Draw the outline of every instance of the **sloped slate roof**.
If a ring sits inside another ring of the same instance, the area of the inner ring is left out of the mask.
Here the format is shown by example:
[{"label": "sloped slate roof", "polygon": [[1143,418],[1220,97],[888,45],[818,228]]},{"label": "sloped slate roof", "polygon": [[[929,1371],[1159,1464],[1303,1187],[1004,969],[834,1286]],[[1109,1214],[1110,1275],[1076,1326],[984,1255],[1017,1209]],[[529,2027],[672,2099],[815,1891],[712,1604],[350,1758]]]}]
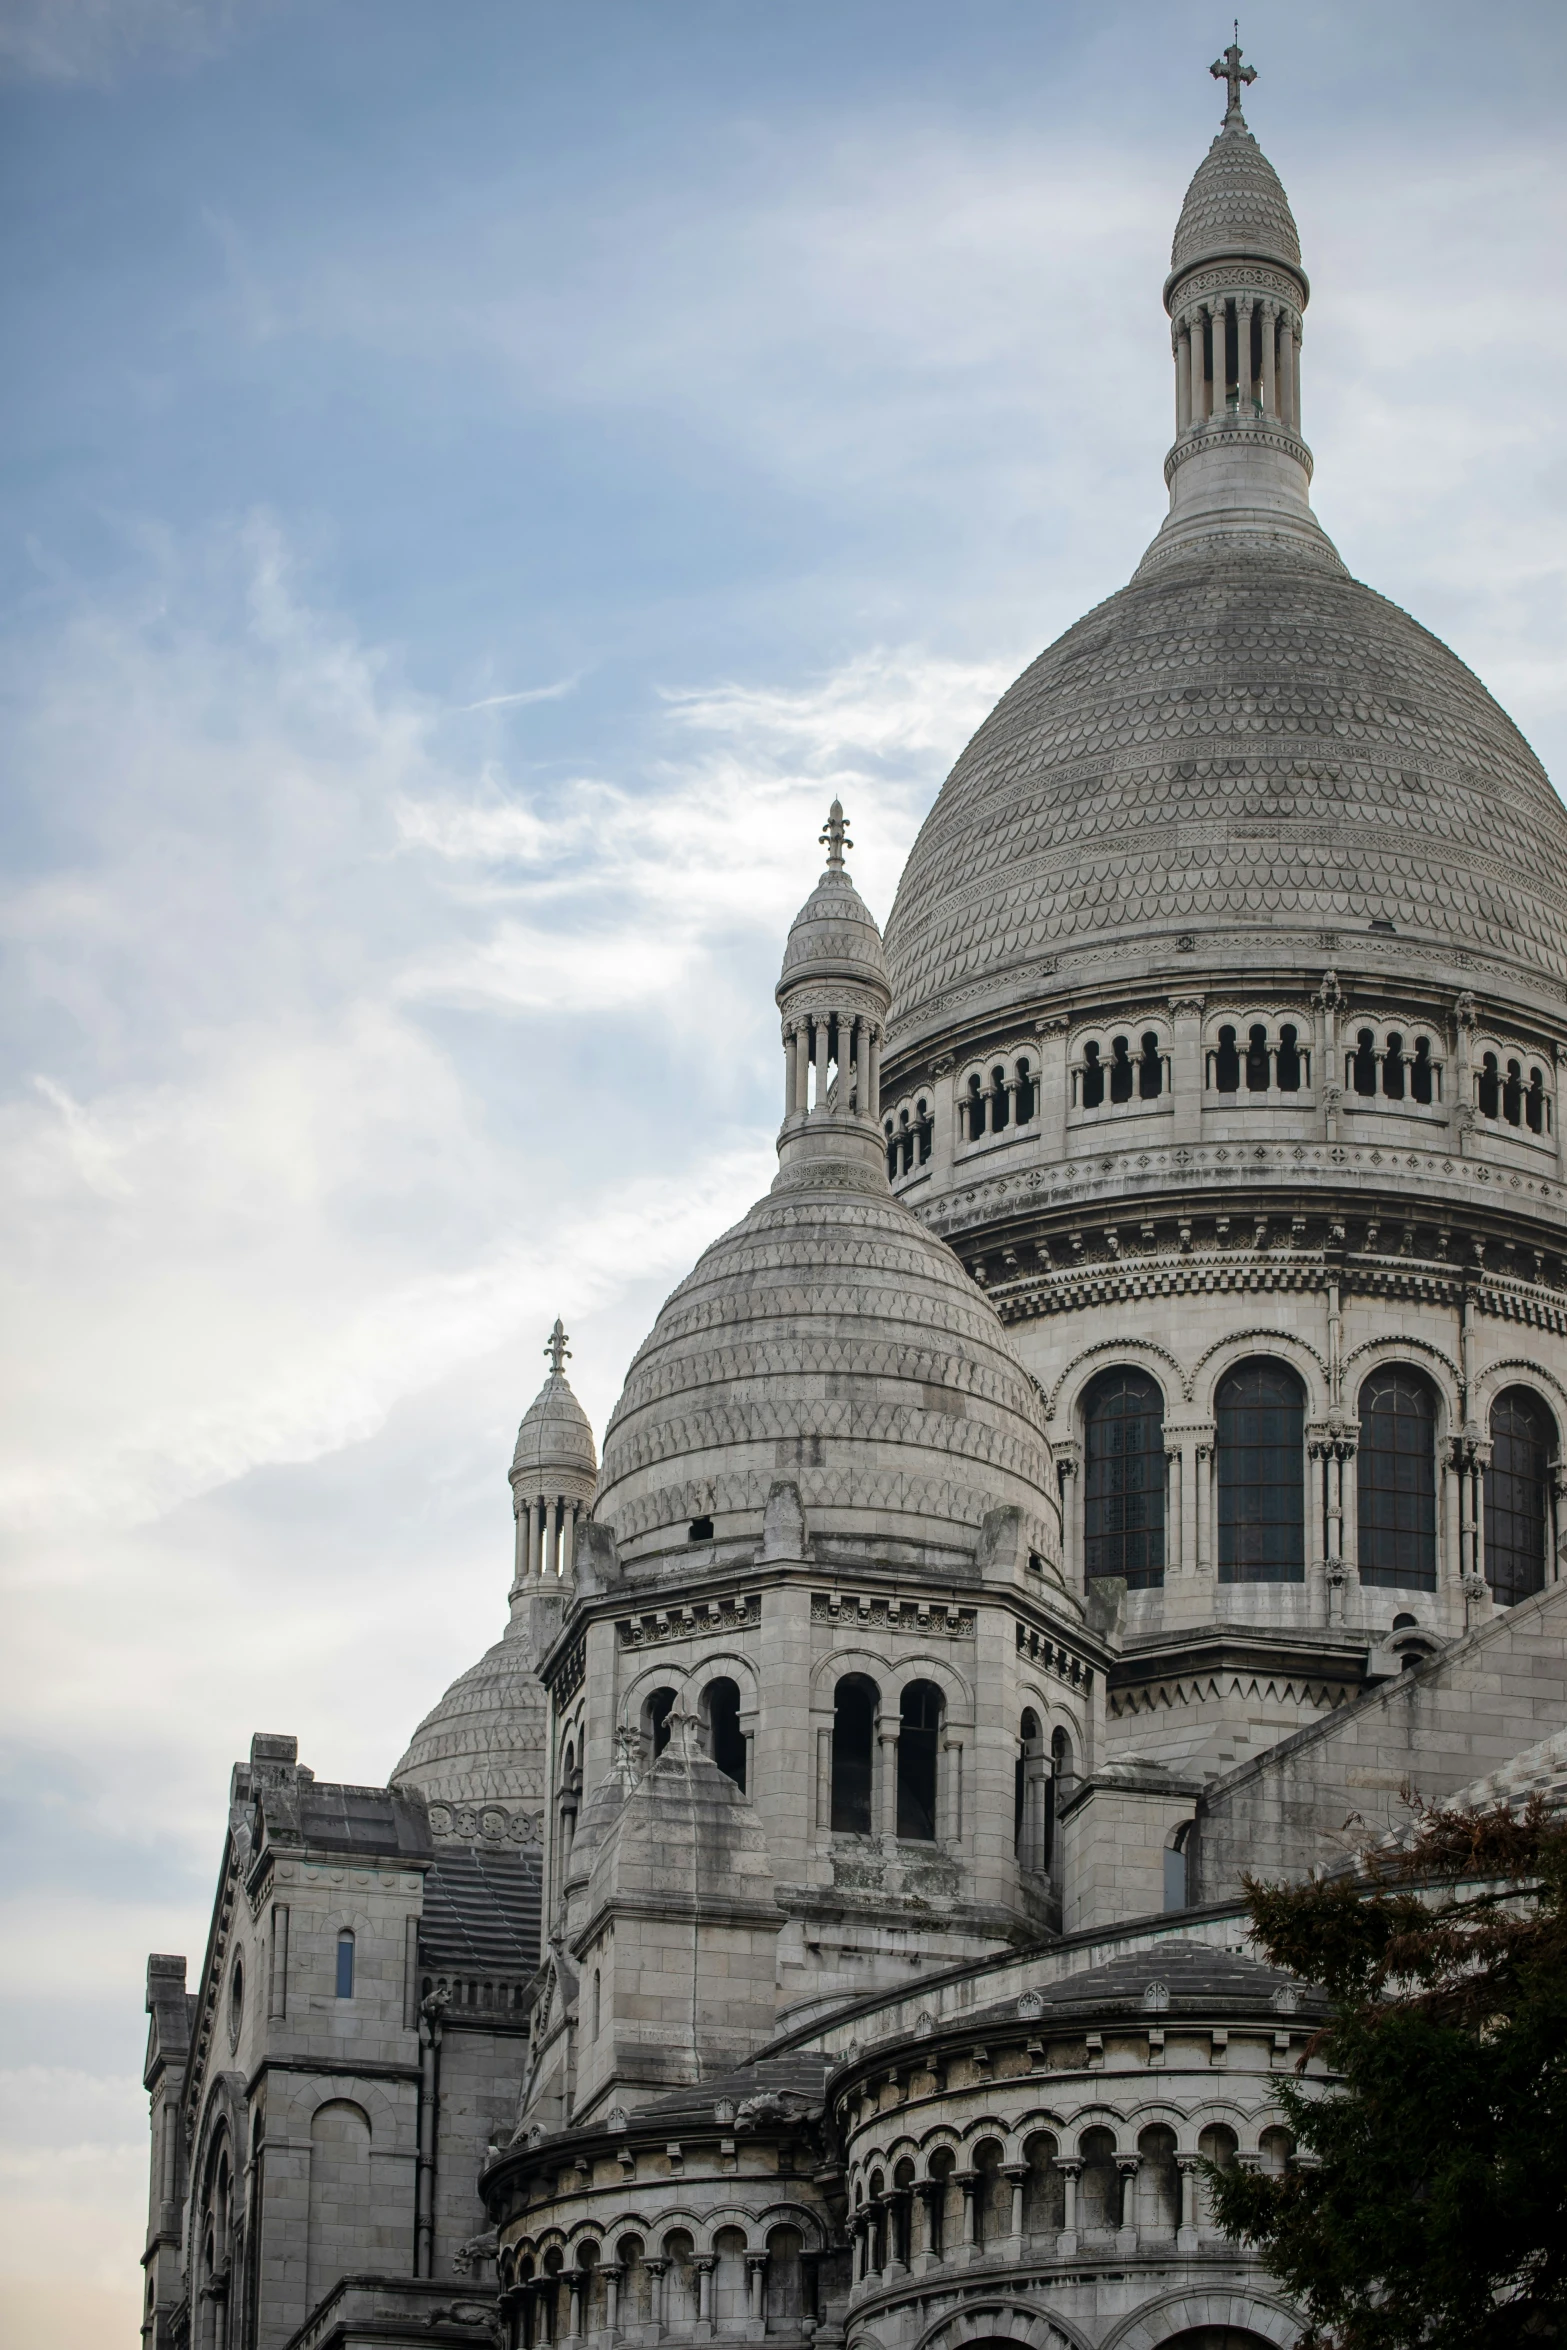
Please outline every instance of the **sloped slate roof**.
[{"label": "sloped slate roof", "polygon": [[537,1851],[525,1853],[439,1846],[433,1865],[426,1872],[420,1940],[421,1961],[430,1965],[488,1973],[531,1974],[539,1962],[541,1943],[541,1863]]},{"label": "sloped slate roof", "polygon": [[[1130,1953],[1037,1990],[1044,2018],[1079,2014],[1157,2016],[1216,2008],[1298,2013],[1313,2017],[1326,2011],[1325,1995],[1284,1972],[1246,1956],[1196,1941],[1161,1941],[1157,1948]],[[943,2025],[960,2021],[966,2032],[987,2021],[1017,2020],[1020,2010],[1016,1998],[941,2020]]]}]

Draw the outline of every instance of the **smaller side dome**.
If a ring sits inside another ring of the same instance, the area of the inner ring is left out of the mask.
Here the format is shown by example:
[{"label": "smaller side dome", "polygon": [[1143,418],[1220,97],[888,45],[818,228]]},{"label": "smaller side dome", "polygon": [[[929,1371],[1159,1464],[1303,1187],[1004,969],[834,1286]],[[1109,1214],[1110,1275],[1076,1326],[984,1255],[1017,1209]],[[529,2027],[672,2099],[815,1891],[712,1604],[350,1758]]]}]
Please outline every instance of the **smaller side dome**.
[{"label": "smaller side dome", "polygon": [[1210,257],[1245,255],[1271,261],[1301,276],[1301,248],[1296,224],[1280,179],[1238,113],[1215,137],[1187,190],[1172,244],[1171,277]]},{"label": "smaller side dome", "polygon": [[597,1460],[592,1428],[566,1377],[563,1366],[570,1352],[561,1321],[557,1319],[546,1352],[551,1355],[552,1369],[519,1426],[510,1475],[514,1489],[542,1490],[560,1480],[560,1489],[576,1496],[585,1477],[589,1499],[597,1474]]}]

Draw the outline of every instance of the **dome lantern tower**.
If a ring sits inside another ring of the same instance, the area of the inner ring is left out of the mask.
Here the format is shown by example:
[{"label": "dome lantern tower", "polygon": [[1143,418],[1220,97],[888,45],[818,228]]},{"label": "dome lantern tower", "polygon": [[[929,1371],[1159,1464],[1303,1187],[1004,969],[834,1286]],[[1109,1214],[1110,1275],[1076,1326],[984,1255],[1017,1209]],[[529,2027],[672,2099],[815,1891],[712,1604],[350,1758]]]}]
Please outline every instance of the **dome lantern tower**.
[{"label": "dome lantern tower", "polygon": [[1176,437],[1164,465],[1171,512],[1144,560],[1145,570],[1215,532],[1292,541],[1338,567],[1338,556],[1309,508],[1312,459],[1301,430],[1300,350],[1309,283],[1301,262],[1298,232],[1284,189],[1244,120],[1240,91],[1257,78],[1234,41],[1210,70],[1227,87],[1228,103],[1220,130],[1189,186],[1175,232],[1163,300],[1170,317],[1176,393]]},{"label": "dome lantern tower", "polygon": [[842,1158],[879,1164],[882,1156],[876,1126],[882,1038],[890,996],[881,938],[845,867],[844,850],[852,846],[840,801],[834,800],[820,840],[828,849],[827,866],[790,929],[777,990],[786,1063],[784,1116],[778,1147],[783,1171],[817,1160]]}]

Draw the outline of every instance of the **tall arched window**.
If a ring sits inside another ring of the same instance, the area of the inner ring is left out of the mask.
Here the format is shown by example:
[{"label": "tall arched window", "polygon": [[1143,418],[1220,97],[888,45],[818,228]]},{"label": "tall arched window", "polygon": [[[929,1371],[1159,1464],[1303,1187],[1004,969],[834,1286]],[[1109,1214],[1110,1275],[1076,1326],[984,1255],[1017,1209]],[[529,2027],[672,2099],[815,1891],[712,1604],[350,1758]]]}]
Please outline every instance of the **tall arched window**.
[{"label": "tall arched window", "polygon": [[832,1749],[831,1827],[838,1832],[869,1834],[873,1831],[872,1799],[875,1722],[880,1693],[874,1682],[864,1675],[850,1674],[836,1684]]},{"label": "tall arched window", "polygon": [[1255,1357],[1235,1367],[1220,1383],[1216,1398],[1218,1509],[1218,1572],[1220,1582],[1304,1580],[1304,1391],[1298,1378],[1284,1363]]},{"label": "tall arched window", "polygon": [[355,1960],[355,1938],[352,1930],[344,1929],[337,1936],[336,1959],[335,1994],[338,1999],[351,1999],[354,1992]]},{"label": "tall arched window", "polygon": [[1130,1588],[1156,1587],[1163,1582],[1165,1486],[1162,1391],[1148,1374],[1128,1367],[1103,1373],[1090,1386],[1084,1405],[1085,1461],[1084,1491],[1085,1575],[1124,1576]]},{"label": "tall arched window", "polygon": [[1394,1365],[1372,1372],[1361,1388],[1358,1463],[1360,1581],[1367,1585],[1434,1590],[1436,1586],[1436,1397],[1428,1381],[1407,1367]]},{"label": "tall arched window", "polygon": [[667,1748],[671,1737],[670,1718],[675,1707],[677,1692],[671,1688],[661,1688],[652,1693],[644,1706],[643,1734],[649,1741],[653,1758],[657,1759]]},{"label": "tall arched window", "polygon": [[708,1684],[702,1694],[701,1702],[707,1725],[709,1753],[719,1768],[744,1792],[746,1787],[747,1765],[746,1739],[740,1723],[740,1693],[732,1678],[722,1677]]},{"label": "tall arched window", "polygon": [[1510,1605],[1544,1588],[1551,1512],[1550,1467],[1554,1426],[1540,1400],[1526,1389],[1512,1387],[1497,1398],[1489,1417],[1493,1459],[1485,1477],[1485,1574],[1498,1604]]},{"label": "tall arched window", "polygon": [[934,1841],[937,1834],[937,1783],[939,1738],[943,1709],[942,1693],[936,1685],[924,1680],[911,1683],[902,1691],[898,1751],[897,1834],[900,1839]]}]

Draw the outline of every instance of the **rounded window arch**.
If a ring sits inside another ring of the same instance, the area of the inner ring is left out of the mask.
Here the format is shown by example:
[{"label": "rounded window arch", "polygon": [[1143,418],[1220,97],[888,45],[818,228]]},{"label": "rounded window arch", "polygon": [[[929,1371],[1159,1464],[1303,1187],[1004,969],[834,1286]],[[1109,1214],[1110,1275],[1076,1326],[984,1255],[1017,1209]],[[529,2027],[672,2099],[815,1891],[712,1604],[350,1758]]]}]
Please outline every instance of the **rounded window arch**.
[{"label": "rounded window arch", "polygon": [[901,1693],[897,1775],[897,1834],[900,1840],[935,1841],[937,1836],[938,1800],[938,1754],[944,1707],[942,1691],[933,1682],[918,1680],[907,1685]]},{"label": "rounded window arch", "polygon": [[642,1711],[642,1729],[652,1758],[656,1759],[668,1746],[671,1734],[671,1719],[677,1700],[677,1691],[670,1687],[662,1687],[653,1691],[645,1701]]},{"label": "rounded window arch", "polygon": [[873,1831],[873,1766],[876,1716],[881,1695],[874,1681],[864,1674],[850,1673],[840,1680],[835,1688],[832,1748],[831,1825],[834,1832],[870,1835]]},{"label": "rounded window arch", "polygon": [[733,1678],[722,1676],[708,1683],[701,1693],[700,1704],[708,1735],[708,1749],[714,1763],[745,1793],[747,1783],[747,1742],[740,1721],[741,1698],[739,1689]]},{"label": "rounded window arch", "polygon": [[1123,1365],[1099,1374],[1087,1389],[1083,1406],[1084,1450],[1084,1552],[1086,1577],[1122,1576],[1131,1588],[1154,1588],[1163,1583],[1165,1518],[1164,1397],[1158,1383],[1146,1371]]},{"label": "rounded window arch", "polygon": [[1360,1389],[1360,1432],[1357,1462],[1359,1569],[1361,1584],[1435,1591],[1437,1490],[1436,1455],[1437,1396],[1428,1378],[1405,1364],[1389,1364],[1372,1371]]},{"label": "rounded window arch", "polygon": [[1484,1528],[1486,1578],[1499,1605],[1510,1605],[1544,1588],[1552,1522],[1552,1462],[1556,1434],[1554,1422],[1540,1398],[1527,1388],[1515,1387],[1505,1390],[1492,1405],[1489,1422],[1493,1458],[1485,1477]]},{"label": "rounded window arch", "polygon": [[1291,1367],[1273,1358],[1255,1357],[1236,1365],[1219,1383],[1214,1403],[1217,1429],[1218,1577],[1221,1582],[1303,1581],[1305,1559],[1304,1386]]}]

